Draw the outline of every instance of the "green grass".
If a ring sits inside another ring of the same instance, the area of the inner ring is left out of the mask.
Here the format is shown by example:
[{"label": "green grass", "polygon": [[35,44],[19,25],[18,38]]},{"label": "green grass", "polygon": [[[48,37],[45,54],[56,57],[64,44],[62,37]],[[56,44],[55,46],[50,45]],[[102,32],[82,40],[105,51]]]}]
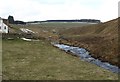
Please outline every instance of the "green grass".
[{"label": "green grass", "polygon": [[2,74],[2,39],[0,37],[0,78]]},{"label": "green grass", "polygon": [[99,67],[93,64],[87,63],[89,62],[82,61],[78,58],[64,52],[52,46],[49,42],[42,40],[38,42],[28,42],[20,40],[3,40],[3,72],[3,79],[6,80],[45,80],[116,80],[118,79],[118,75],[113,73],[109,71]]},{"label": "green grass", "polygon": [[2,44],[1,33],[0,36],[0,81],[2,81]]}]

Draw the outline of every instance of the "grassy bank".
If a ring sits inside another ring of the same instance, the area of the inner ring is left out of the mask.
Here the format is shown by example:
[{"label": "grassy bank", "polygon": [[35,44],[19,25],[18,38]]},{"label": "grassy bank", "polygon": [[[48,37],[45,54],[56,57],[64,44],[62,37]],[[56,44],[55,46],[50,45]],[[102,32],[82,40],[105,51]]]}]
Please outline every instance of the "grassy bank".
[{"label": "grassy bank", "polygon": [[82,61],[78,58],[70,55],[54,47],[48,42],[44,40],[41,40],[37,42],[28,42],[20,40],[3,40],[3,79],[8,80],[8,79],[15,80],[114,80],[118,79],[118,75],[113,73],[109,71],[99,67],[93,64],[87,63],[89,62]]},{"label": "grassy bank", "polygon": [[83,47],[90,51],[92,56],[103,61],[106,61],[114,65],[116,65],[120,67],[120,64],[118,60],[118,53],[119,55],[118,48],[118,43],[119,45],[118,38],[118,19],[115,19],[104,23],[93,25],[81,27],[68,29],[69,30],[64,30],[61,34],[64,38],[65,39],[61,39],[61,43],[62,43],[75,46]]}]

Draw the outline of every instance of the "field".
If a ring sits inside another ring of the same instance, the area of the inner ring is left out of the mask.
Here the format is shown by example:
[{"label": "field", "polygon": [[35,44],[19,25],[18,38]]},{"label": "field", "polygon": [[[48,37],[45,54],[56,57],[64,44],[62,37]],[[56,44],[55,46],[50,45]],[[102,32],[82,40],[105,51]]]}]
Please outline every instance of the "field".
[{"label": "field", "polygon": [[[11,25],[13,29],[12,29],[12,32],[16,32],[16,29],[24,27],[23,28],[40,28],[44,30],[47,30],[47,31],[52,31],[52,30],[55,30],[59,32],[65,30],[65,29],[76,28],[76,27],[82,27],[82,26],[91,25],[90,23],[72,23],[70,22],[70,23],[62,23],[62,22],[61,23],[54,23],[54,22],[53,23],[27,24],[27,25]],[[13,31],[14,29],[15,31]],[[16,27],[18,27],[16,28]]]},{"label": "field", "polygon": [[34,42],[29,42],[17,39],[15,40],[3,40],[3,79],[6,80],[116,80],[118,79],[118,75],[113,73],[109,71],[99,67],[93,64],[87,63],[89,62],[82,61],[78,58],[64,52],[52,46],[48,41],[44,40],[42,40]]},{"label": "field", "polygon": [[2,42],[3,58],[3,71],[2,69],[3,75],[3,79],[8,80],[117,80],[118,78],[118,74],[115,74],[109,71],[84,61],[82,61],[77,57],[75,57],[58,49],[54,47],[50,44],[51,41],[58,42],[70,45],[76,46],[83,47],[90,51],[92,56],[93,56],[104,61],[107,61],[113,64],[118,65],[117,56],[118,58],[117,45],[118,45],[117,41],[118,37],[117,34],[117,29],[113,28],[118,26],[116,20],[114,20],[109,22],[100,24],[94,24],[94,25],[83,23],[85,24],[75,23],[48,23],[21,25],[11,25],[10,29],[10,33],[16,33],[20,34],[24,33],[19,29],[22,28],[29,29],[35,32],[33,35],[37,36],[35,37],[43,38],[39,40],[41,41],[35,41],[29,42],[18,39],[9,40],[5,39],[4,38]]}]

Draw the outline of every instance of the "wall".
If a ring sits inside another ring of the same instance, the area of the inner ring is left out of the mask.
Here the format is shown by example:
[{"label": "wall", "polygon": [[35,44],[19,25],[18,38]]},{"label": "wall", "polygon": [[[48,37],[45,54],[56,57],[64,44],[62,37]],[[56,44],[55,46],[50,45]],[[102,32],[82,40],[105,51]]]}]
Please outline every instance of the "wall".
[{"label": "wall", "polygon": [[0,33],[8,33],[8,26],[5,24],[4,24],[2,19],[0,17]]}]

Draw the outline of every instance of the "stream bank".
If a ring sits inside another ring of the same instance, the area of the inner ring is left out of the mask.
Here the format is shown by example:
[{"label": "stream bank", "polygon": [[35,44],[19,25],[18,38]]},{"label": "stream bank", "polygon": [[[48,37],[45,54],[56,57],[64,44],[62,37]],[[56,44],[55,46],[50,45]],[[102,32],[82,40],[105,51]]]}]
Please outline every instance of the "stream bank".
[{"label": "stream bank", "polygon": [[51,45],[55,45],[54,46],[59,48],[60,49],[66,51],[64,52],[69,52],[76,56],[80,57],[81,60],[89,62],[93,64],[96,64],[98,66],[111,71],[114,73],[120,73],[120,71],[119,67],[115,66],[116,65],[111,65],[111,64],[107,62],[103,62],[100,60],[94,58],[90,55],[90,51],[89,53],[86,49],[77,47],[70,46],[62,44],[51,43],[53,44]]}]

